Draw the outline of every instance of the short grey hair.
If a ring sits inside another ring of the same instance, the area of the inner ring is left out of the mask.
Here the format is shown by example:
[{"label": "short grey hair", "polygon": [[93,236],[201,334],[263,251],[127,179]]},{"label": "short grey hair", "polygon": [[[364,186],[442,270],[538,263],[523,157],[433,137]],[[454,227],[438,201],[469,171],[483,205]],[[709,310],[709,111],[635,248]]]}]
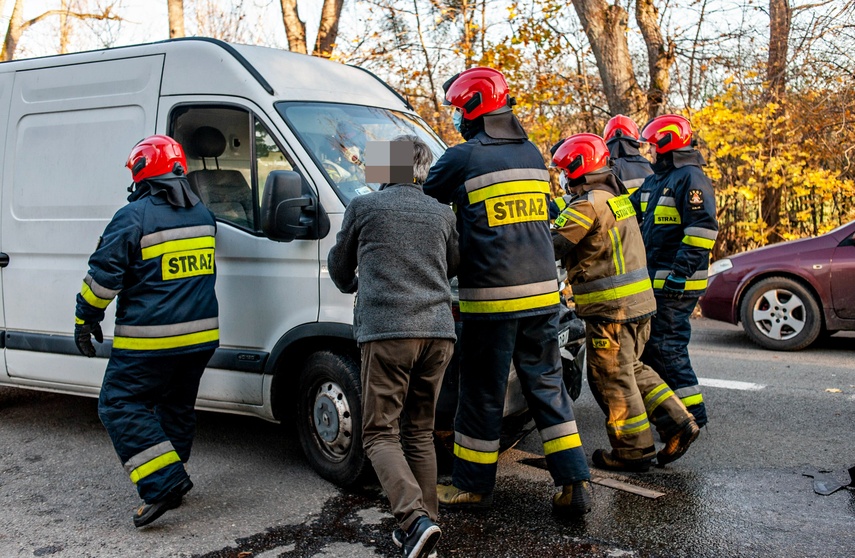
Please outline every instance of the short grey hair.
[{"label": "short grey hair", "polygon": [[414,135],[401,135],[394,138],[392,142],[411,142],[413,145],[413,173],[414,183],[423,184],[427,177],[433,162],[433,154],[427,144],[418,137]]}]

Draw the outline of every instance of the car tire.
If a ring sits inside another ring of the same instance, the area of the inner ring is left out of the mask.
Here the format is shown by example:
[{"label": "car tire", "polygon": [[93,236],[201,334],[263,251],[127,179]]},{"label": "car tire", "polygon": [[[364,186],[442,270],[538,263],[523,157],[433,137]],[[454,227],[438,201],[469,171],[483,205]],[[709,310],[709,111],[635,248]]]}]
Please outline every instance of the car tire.
[{"label": "car tire", "polygon": [[743,298],[740,308],[740,316],[744,330],[753,341],[762,347],[770,350],[789,351],[801,350],[815,341],[822,330],[822,319],[819,306],[811,292],[799,282],[785,277],[770,277],[760,281],[749,289]]},{"label": "car tire", "polygon": [[583,343],[573,359],[569,359],[562,356],[563,375],[565,387],[573,401],[577,400],[581,393],[582,383],[583,379],[586,374],[587,365],[586,362],[586,349]]},{"label": "car tire", "polygon": [[349,486],[358,482],[362,477],[367,462],[362,445],[361,430],[362,423],[360,366],[353,358],[327,351],[312,353],[306,360],[300,375],[297,410],[298,437],[305,455],[311,467],[322,477],[339,486]]}]

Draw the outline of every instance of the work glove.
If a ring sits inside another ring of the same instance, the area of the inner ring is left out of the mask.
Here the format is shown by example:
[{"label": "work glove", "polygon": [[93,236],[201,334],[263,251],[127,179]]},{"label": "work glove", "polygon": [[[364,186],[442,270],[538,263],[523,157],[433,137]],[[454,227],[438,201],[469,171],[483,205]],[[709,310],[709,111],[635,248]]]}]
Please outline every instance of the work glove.
[{"label": "work glove", "polygon": [[103,334],[99,322],[94,323],[76,324],[74,334],[76,346],[81,354],[90,358],[96,356],[96,351],[91,340],[92,335],[98,343],[103,343]]},{"label": "work glove", "polygon": [[672,274],[669,274],[664,283],[663,287],[663,291],[667,294],[672,296],[679,297],[683,295],[685,290],[686,281],[686,277],[678,277]]}]

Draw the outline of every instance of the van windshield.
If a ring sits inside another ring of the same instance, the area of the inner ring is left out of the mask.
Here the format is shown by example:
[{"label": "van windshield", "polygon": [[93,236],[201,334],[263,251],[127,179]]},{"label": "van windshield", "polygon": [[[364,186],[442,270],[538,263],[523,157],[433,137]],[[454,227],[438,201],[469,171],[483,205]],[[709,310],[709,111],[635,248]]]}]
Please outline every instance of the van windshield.
[{"label": "van windshield", "polygon": [[409,114],[373,107],[326,103],[278,102],[276,108],[317,162],[346,205],[356,196],[366,194],[379,189],[379,183],[365,183],[363,159],[364,149],[368,141],[390,141],[401,135],[415,135],[423,140],[433,152],[435,162],[445,150],[445,146],[423,121]]}]

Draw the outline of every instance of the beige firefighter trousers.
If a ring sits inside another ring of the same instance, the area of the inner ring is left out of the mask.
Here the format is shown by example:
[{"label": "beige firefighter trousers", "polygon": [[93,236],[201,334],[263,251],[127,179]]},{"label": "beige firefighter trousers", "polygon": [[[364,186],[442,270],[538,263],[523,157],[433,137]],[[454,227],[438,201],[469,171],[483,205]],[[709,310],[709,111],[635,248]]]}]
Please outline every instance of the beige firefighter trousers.
[{"label": "beige firefighter trousers", "polygon": [[[656,423],[656,417],[666,413],[677,425],[681,425],[692,416],[680,400],[654,370],[639,360],[650,333],[650,317],[637,322],[629,323],[598,323],[586,321],[587,336],[586,343],[589,382],[595,398],[606,415],[606,426],[614,457],[625,460],[650,459],[656,454],[650,422]],[[668,434],[660,431],[663,436]]]}]

